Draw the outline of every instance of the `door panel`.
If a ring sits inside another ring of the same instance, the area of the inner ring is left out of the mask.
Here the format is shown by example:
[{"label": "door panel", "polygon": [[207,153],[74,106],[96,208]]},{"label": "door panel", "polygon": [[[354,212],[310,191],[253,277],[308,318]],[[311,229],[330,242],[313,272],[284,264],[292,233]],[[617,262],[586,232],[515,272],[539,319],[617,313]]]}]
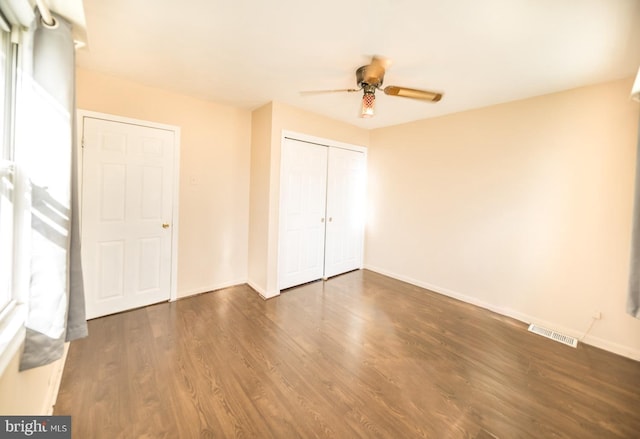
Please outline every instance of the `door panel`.
[{"label": "door panel", "polygon": [[324,263],[325,213],[326,187],[327,147],[288,139],[282,145],[281,170],[281,206],[280,231],[279,288],[284,289],[292,286],[319,279],[323,277]]},{"label": "door panel", "polygon": [[364,153],[340,148],[329,147],[327,190],[327,216],[324,278],[363,267],[362,260],[364,220],[365,180],[365,160]]},{"label": "door panel", "polygon": [[159,282],[161,279],[161,263],[162,243],[160,238],[156,237],[151,238],[146,238],[138,240],[138,248],[139,262],[138,267],[141,269],[138,276],[138,286],[137,291],[143,293],[161,288]]},{"label": "door panel", "polygon": [[[173,131],[93,118],[86,116],[83,120],[83,169],[82,224],[83,264],[85,276],[87,317],[92,318],[166,300],[170,298],[172,228],[170,224],[172,216],[174,137]],[[164,229],[164,222],[170,226]]]},{"label": "door panel", "polygon": [[115,298],[120,298],[124,296],[124,281],[123,277],[124,269],[124,241],[120,241],[102,242],[97,244],[97,266],[99,273],[99,277],[97,285],[97,301]]}]

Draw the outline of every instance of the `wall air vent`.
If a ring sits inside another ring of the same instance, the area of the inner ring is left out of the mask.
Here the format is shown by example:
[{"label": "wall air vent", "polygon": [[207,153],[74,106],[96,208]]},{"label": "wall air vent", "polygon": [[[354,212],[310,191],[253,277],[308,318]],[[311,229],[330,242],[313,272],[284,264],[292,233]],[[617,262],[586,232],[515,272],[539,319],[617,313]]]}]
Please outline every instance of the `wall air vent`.
[{"label": "wall air vent", "polygon": [[569,336],[538,326],[534,324],[530,324],[528,329],[530,333],[531,332],[553,340],[575,348],[577,347],[578,341],[576,338]]}]

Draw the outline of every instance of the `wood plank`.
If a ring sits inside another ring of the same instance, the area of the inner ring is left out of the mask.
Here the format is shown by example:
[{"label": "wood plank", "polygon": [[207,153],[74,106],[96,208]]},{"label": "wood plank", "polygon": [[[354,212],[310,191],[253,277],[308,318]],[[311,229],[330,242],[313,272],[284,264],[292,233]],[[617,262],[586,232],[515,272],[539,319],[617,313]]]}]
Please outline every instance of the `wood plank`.
[{"label": "wood plank", "polygon": [[640,391],[640,363],[583,344],[574,349],[527,332],[525,324],[366,270],[295,288],[266,302],[245,285],[97,319],[89,323],[90,337],[71,343],[55,413],[73,416],[73,437],[110,438],[304,437],[551,438],[632,438],[640,431]]}]

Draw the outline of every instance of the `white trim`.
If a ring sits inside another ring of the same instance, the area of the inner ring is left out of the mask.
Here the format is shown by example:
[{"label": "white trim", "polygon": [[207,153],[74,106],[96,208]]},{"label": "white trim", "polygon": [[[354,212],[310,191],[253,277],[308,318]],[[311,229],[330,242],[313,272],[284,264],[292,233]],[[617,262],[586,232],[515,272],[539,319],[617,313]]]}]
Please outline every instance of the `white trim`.
[{"label": "white trim", "polygon": [[261,288],[256,284],[250,281],[247,281],[246,284],[258,294],[262,299],[267,300],[276,297],[280,295],[280,290],[277,290],[273,292],[269,293],[263,289]]},{"label": "white trim", "polygon": [[588,335],[581,340],[583,333],[575,329],[564,327],[555,323],[540,319],[534,316],[511,309],[494,305],[476,298],[453,290],[428,283],[406,276],[397,274],[381,268],[365,264],[365,269],[423,288],[491,311],[520,321],[529,324],[534,324],[548,328],[577,338],[584,343],[629,358],[640,361],[640,350],[635,349],[594,336]]},{"label": "white trim", "polygon": [[24,325],[27,310],[26,305],[19,305],[15,306],[11,304],[7,308],[12,307],[6,310],[0,321],[0,377],[3,375],[7,367],[21,346],[25,338],[26,330]]},{"label": "white trim", "polygon": [[[28,113],[19,111],[25,104],[21,98],[24,80],[22,73],[25,69],[25,58],[28,58],[28,45],[20,43],[17,40],[21,33],[18,26],[13,26],[11,30],[11,44],[18,44],[17,48],[13,47],[11,51],[12,77],[7,79],[13,83],[9,94],[4,98],[13,100],[10,110],[13,127],[12,139],[13,143],[13,164],[3,161],[3,173],[13,173],[12,179],[14,192],[12,202],[13,216],[12,221],[13,233],[11,246],[12,250],[10,268],[12,272],[11,283],[11,300],[0,313],[0,377],[2,375],[24,341],[26,331],[24,326],[27,316],[27,308],[25,304],[28,300],[30,269],[30,237],[31,227],[30,188],[23,170],[23,162],[24,148],[19,148],[21,136],[21,116]],[[7,13],[6,7],[18,7],[20,2],[12,1],[10,5],[2,5],[2,11]],[[13,23],[17,23],[11,17],[6,16]]]},{"label": "white trim", "polygon": [[180,169],[179,165],[181,141],[181,129],[177,126],[137,119],[93,111],[78,109],[76,122],[76,143],[78,151],[78,192],[79,200],[78,200],[80,224],[80,231],[82,231],[82,166],[83,150],[82,146],[83,138],[83,121],[85,117],[142,126],[170,131],[174,133],[173,181],[172,208],[172,253],[171,257],[170,290],[169,300],[174,301],[178,298],[177,285],[178,252],[179,212],[179,189],[180,177],[179,173]]},{"label": "white trim", "polygon": [[281,136],[280,147],[282,152],[282,144],[285,138],[289,138],[295,140],[312,143],[324,146],[335,147],[364,153],[366,158],[368,148],[360,145],[351,144],[334,140],[310,135],[287,130],[282,130]]},{"label": "white trim", "polygon": [[36,16],[28,0],[4,0],[0,8],[7,18],[12,24],[28,27]]},{"label": "white trim", "polygon": [[[205,293],[214,292],[223,289],[241,285],[247,283],[245,279],[237,280],[215,284],[210,286],[204,286],[183,291],[179,292],[177,299],[183,299],[192,296]],[[175,301],[176,299],[171,299],[171,301]]]},{"label": "white trim", "polygon": [[178,298],[177,283],[178,241],[179,221],[179,199],[180,181],[179,177],[180,169],[180,155],[181,131],[179,127],[173,125],[174,139],[173,176],[174,174],[172,201],[172,251],[171,259],[172,263],[170,287],[170,301],[174,301]]}]

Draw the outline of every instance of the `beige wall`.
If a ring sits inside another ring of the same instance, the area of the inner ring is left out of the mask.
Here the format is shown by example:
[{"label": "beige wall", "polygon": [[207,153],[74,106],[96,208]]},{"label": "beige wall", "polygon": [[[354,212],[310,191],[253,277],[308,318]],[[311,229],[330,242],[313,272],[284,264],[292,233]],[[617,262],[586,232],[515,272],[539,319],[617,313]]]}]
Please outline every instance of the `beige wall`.
[{"label": "beige wall", "polygon": [[594,325],[586,342],[640,359],[640,321],[625,314],[637,124],[640,106],[629,100],[630,79],[372,131],[369,153],[369,202],[365,263],[370,268],[521,319],[543,324],[573,335],[581,335],[588,329],[593,312],[601,310],[603,318]]},{"label": "beige wall", "polygon": [[250,148],[251,144],[251,112],[150,87],[91,71],[77,69],[77,108],[179,126],[181,130],[179,209],[178,278],[178,296],[184,296],[245,282],[247,277]]},{"label": "beige wall", "polygon": [[67,342],[63,358],[48,365],[19,372],[19,362],[23,350],[22,346],[16,351],[0,378],[0,415],[50,415],[53,411],[53,407],[59,386],[68,347]]},{"label": "beige wall", "polygon": [[268,232],[270,165],[272,118],[272,102],[252,112],[251,170],[250,187],[250,212],[249,235],[249,257],[248,274],[249,284],[262,295],[266,297],[267,274]]},{"label": "beige wall", "polygon": [[[259,130],[252,135],[252,153],[260,153],[260,159],[252,158],[251,228],[250,236],[255,237],[266,230],[267,235],[260,238],[261,245],[255,248],[250,245],[250,261],[252,261],[249,272],[250,284],[266,297],[272,297],[278,294],[277,277],[279,193],[281,136],[284,130],[367,147],[369,142],[369,131],[335,120],[277,102],[273,102],[253,112],[254,121],[253,127]],[[266,123],[270,117],[270,127]],[[264,206],[269,207],[265,213]],[[260,180],[260,184],[253,183]],[[266,182],[267,187],[261,185]],[[270,162],[264,162],[268,158]],[[268,148],[268,152],[263,149]]]}]

